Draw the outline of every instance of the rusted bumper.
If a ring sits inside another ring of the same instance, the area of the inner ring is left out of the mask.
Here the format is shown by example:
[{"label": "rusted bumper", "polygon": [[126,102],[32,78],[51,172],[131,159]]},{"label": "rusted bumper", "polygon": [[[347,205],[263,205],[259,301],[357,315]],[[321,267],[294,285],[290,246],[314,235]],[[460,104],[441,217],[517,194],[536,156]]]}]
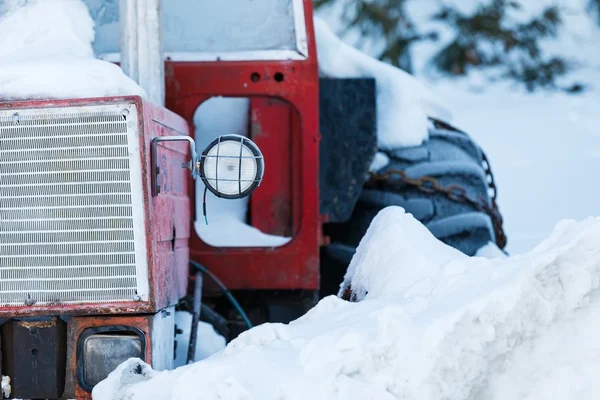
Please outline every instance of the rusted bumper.
[{"label": "rusted bumper", "polygon": [[[91,399],[91,390],[93,386],[86,381],[91,375],[85,372],[87,358],[84,359],[84,344],[90,337],[106,339],[131,335],[139,345],[141,359],[161,369],[172,367],[173,356],[174,318],[174,309],[170,308],[155,314],[107,316],[77,316],[73,317],[57,316],[12,319],[4,320],[1,330],[2,360],[2,374],[11,378],[11,398],[86,399]],[[109,360],[114,363],[114,357],[107,353],[95,356],[95,360]]]}]

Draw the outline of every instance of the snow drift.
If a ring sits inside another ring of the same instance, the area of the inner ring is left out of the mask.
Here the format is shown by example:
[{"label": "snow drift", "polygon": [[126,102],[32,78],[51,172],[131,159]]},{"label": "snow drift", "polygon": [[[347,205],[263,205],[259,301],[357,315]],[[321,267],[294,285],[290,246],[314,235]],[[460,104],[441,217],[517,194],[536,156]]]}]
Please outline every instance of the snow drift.
[{"label": "snow drift", "polygon": [[145,92],[133,81],[125,75],[117,65],[94,58],[92,43],[94,39],[94,24],[85,5],[79,0],[1,0],[0,5],[0,100],[97,97],[117,95],[138,95],[145,96]]},{"label": "snow drift", "polygon": [[[223,351],[201,362],[172,371],[158,372],[134,358],[123,364],[93,391],[94,398],[102,400],[160,398],[185,399],[444,399],[518,399],[559,397],[566,399],[596,399],[600,394],[600,384],[594,379],[600,348],[590,336],[600,323],[596,310],[600,308],[599,284],[600,266],[600,218],[590,219],[582,222],[566,221],[559,224],[550,238],[526,255],[498,259],[469,258],[436,240],[419,222],[399,208],[393,207],[384,210],[376,217],[360,245],[349,269],[344,286],[350,286],[357,302],[348,302],[333,296],[324,299],[305,316],[289,324],[264,324],[241,335]],[[580,364],[574,360],[581,356],[586,361]]]}]

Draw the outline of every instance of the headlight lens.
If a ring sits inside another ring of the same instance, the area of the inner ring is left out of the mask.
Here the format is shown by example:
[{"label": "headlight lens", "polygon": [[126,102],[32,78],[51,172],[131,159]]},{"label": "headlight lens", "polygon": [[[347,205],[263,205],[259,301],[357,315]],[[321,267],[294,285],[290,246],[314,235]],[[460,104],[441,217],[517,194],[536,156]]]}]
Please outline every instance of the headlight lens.
[{"label": "headlight lens", "polygon": [[92,387],[104,379],[123,362],[130,358],[134,357],[143,358],[143,348],[142,339],[137,334],[93,334],[83,339],[83,375],[84,381],[87,386]]},{"label": "headlight lens", "polygon": [[246,137],[235,135],[225,135],[214,140],[202,153],[200,165],[200,175],[204,183],[210,191],[219,197],[234,199],[246,197],[259,185],[262,179],[264,170],[264,160],[262,154],[256,144]]}]

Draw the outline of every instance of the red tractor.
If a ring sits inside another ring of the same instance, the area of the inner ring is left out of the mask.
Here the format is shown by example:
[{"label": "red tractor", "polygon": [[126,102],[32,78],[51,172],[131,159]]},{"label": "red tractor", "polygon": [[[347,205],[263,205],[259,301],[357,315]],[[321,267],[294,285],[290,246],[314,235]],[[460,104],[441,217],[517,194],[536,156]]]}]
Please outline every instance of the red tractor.
[{"label": "red tractor", "polygon": [[[151,101],[136,97],[0,102],[0,299],[2,374],[11,378],[12,398],[91,398],[91,389],[125,359],[139,357],[158,369],[174,368],[176,346],[191,343],[188,361],[193,359],[196,334],[176,325],[176,312],[191,311],[195,328],[199,318],[212,323],[219,332],[230,339],[250,325],[268,321],[287,322],[305,313],[322,295],[335,293],[353,250],[375,212],[387,205],[401,205],[427,224],[441,238],[458,247],[469,241],[468,253],[495,238],[492,214],[466,201],[454,202],[448,194],[398,181],[369,180],[369,166],[377,149],[376,135],[375,82],[371,79],[319,79],[311,1],[224,1],[231,7],[213,7],[212,2],[162,1],[162,27],[156,15],[158,0],[117,2],[86,0],[97,26],[96,50],[100,57],[119,64],[148,91]],[[486,174],[481,172],[482,154],[466,135],[438,121],[432,121],[431,156],[442,144],[455,148],[454,157],[462,160],[452,175],[454,182],[481,192],[492,211]],[[420,160],[401,149],[392,155],[391,167],[406,169]],[[459,223],[442,223],[441,210],[447,214],[455,203]],[[428,174],[445,180],[445,171],[425,168]],[[474,172],[463,172],[460,165],[478,165]],[[337,242],[328,247],[330,235]]]}]

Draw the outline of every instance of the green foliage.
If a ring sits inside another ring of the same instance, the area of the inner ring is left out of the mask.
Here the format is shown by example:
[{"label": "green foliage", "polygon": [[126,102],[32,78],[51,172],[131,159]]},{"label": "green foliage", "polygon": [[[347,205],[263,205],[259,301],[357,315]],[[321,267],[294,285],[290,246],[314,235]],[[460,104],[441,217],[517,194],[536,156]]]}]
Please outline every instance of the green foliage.
[{"label": "green foliage", "polygon": [[528,90],[532,90],[538,87],[553,88],[557,77],[566,73],[569,69],[567,61],[556,57],[545,57],[540,46],[540,40],[557,36],[561,20],[558,8],[549,6],[539,15],[523,23],[510,23],[508,13],[521,7],[518,2],[507,0],[493,0],[490,4],[482,5],[472,15],[466,15],[450,7],[445,7],[433,18],[455,28],[456,34],[452,41],[438,52],[433,61],[435,66],[442,72],[457,75],[465,75],[470,68],[480,68],[493,67],[507,76],[525,84]]},{"label": "green foliage", "polygon": [[[560,88],[556,81],[570,70],[571,61],[545,54],[541,45],[543,40],[556,37],[562,22],[560,10],[554,6],[550,6],[526,21],[515,21],[510,16],[522,9],[518,0],[486,0],[471,13],[464,13],[456,8],[440,3],[440,9],[431,18],[446,31],[448,27],[453,35],[431,60],[434,68],[444,74],[453,75],[465,75],[472,69],[488,70],[497,76],[512,79],[522,84],[529,90]],[[377,56],[381,59],[411,72],[410,46],[418,40],[434,40],[438,37],[435,31],[423,32],[411,21],[406,11],[407,3],[421,0],[314,0],[316,8],[335,2],[343,2],[344,9],[343,18],[347,29],[358,28],[363,38],[385,38],[385,46]],[[589,0],[591,9],[597,10],[600,22],[600,0]],[[567,90],[578,88],[582,85],[575,85]]]},{"label": "green foliage", "polygon": [[[377,57],[382,60],[410,72],[412,68],[409,49],[411,44],[417,41],[435,38],[435,33],[420,33],[416,28],[413,22],[405,12],[405,5],[408,0],[351,0],[344,3],[343,17],[347,28],[359,28],[362,38],[385,37],[386,45]],[[336,0],[314,0],[315,9],[335,1]]]}]

